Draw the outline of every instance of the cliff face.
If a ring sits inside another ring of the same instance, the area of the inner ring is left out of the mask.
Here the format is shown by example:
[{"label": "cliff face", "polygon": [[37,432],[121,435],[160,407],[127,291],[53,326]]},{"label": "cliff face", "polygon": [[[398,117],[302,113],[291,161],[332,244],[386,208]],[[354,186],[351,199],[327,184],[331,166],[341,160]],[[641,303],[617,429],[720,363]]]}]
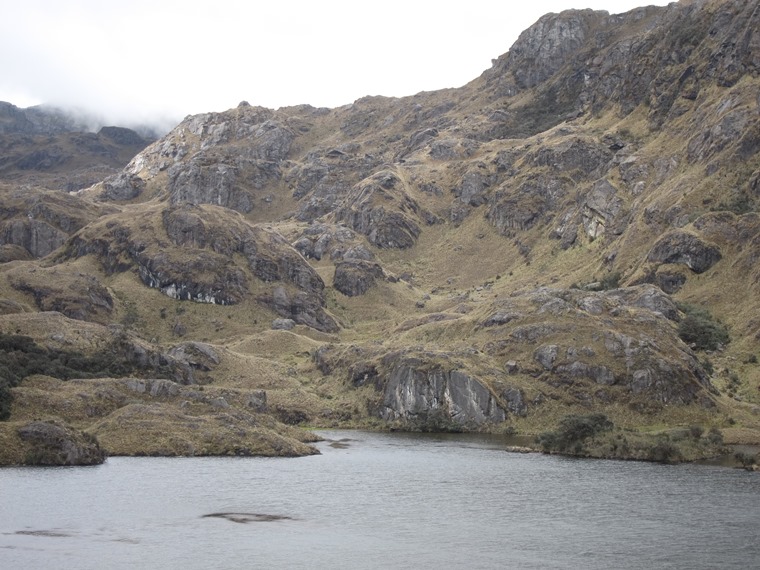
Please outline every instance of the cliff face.
[{"label": "cliff face", "polygon": [[[372,420],[417,429],[539,430],[563,414],[600,409],[624,425],[740,422],[747,430],[757,429],[760,372],[755,364],[759,341],[760,177],[760,12],[755,1],[707,0],[636,9],[622,16],[582,9],[543,16],[479,77],[464,87],[401,98],[367,97],[335,110],[302,106],[270,110],[243,103],[230,111],[193,116],[134,156],[124,169],[66,200],[27,189],[0,229],[7,261],[1,274],[8,323],[24,312],[54,309],[74,318],[104,324],[116,322],[157,345],[191,339],[227,348],[208,381],[221,388],[265,395],[266,406],[256,411],[287,423],[361,426]],[[127,132],[104,133],[122,144],[134,142]]]}]

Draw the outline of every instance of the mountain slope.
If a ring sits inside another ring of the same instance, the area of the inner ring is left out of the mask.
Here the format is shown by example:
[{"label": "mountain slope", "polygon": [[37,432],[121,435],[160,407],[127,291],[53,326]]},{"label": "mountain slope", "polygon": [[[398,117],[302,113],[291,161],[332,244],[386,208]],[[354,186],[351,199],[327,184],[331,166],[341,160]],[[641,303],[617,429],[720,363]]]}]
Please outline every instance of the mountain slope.
[{"label": "mountain slope", "polygon": [[[71,231],[62,247],[40,261],[17,259],[0,267],[6,315],[1,330],[12,334],[33,312],[51,310],[103,325],[117,322],[160,352],[189,339],[206,343],[221,354],[201,382],[249,398],[264,391],[269,403],[257,412],[290,423],[539,432],[569,413],[603,412],[625,428],[698,424],[722,428],[730,441],[758,441],[760,310],[758,287],[760,171],[760,11],[756,2],[711,0],[637,9],[621,16],[585,10],[545,15],[481,76],[464,87],[401,98],[368,97],[334,110],[303,106],[270,110],[243,103],[230,111],[188,117],[167,135],[136,155],[123,171],[78,194],[93,216]],[[729,328],[731,343],[727,341],[711,314]],[[17,403],[11,418],[28,414]],[[704,344],[694,332],[713,334]],[[58,288],[46,284],[54,271]],[[24,385],[13,391],[22,400]]]}]

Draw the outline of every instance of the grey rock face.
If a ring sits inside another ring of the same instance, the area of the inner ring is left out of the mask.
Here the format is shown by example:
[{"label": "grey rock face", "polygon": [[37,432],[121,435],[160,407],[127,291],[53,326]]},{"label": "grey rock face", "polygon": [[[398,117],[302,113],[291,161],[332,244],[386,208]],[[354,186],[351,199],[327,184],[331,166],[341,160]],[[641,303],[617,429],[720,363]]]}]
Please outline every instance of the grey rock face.
[{"label": "grey rock face", "polygon": [[523,317],[521,313],[505,310],[499,310],[488,317],[484,320],[482,326],[487,327],[499,326],[507,324],[512,321],[517,320]]},{"label": "grey rock face", "polygon": [[534,353],[534,359],[546,370],[551,370],[557,357],[559,347],[556,345],[545,345],[538,348]]},{"label": "grey rock face", "polygon": [[489,207],[485,217],[503,234],[510,235],[517,231],[525,231],[537,224],[548,212],[556,207],[559,201],[567,192],[567,181],[557,177],[538,174],[526,180],[516,187],[508,180],[489,196]]},{"label": "grey rock face", "polygon": [[124,381],[125,386],[132,391],[143,394],[148,394],[155,398],[170,397],[178,395],[182,387],[178,384],[169,380],[161,379],[139,379],[131,378]]},{"label": "grey rock face", "polygon": [[513,414],[519,416],[526,416],[528,411],[528,406],[523,393],[519,388],[513,387],[507,387],[502,390],[501,397],[507,404],[508,411]]},{"label": "grey rock face", "polygon": [[605,297],[616,299],[629,306],[644,308],[659,314],[672,321],[677,321],[679,318],[679,312],[676,304],[669,295],[664,292],[659,288],[651,285],[639,285],[635,286],[617,289],[607,292]]},{"label": "grey rock face", "polygon": [[686,281],[686,276],[679,272],[674,272],[665,271],[659,272],[655,275],[655,284],[666,293],[673,294],[677,292],[682,288]]},{"label": "grey rock face", "polygon": [[471,206],[476,207],[486,202],[485,192],[493,183],[494,177],[477,169],[473,169],[465,173],[458,187],[454,189],[455,196],[463,203]]},{"label": "grey rock face", "polygon": [[646,257],[647,261],[655,263],[665,263],[684,264],[696,273],[704,273],[722,258],[720,251],[717,246],[705,242],[695,235],[682,231],[675,231],[660,238],[654,245]]},{"label": "grey rock face", "polygon": [[529,153],[527,158],[535,166],[546,167],[558,173],[572,175],[574,179],[581,179],[592,180],[603,175],[611,160],[613,155],[607,146],[593,139],[577,136],[572,136],[550,145],[542,145],[535,151]]},{"label": "grey rock face", "polygon": [[601,365],[593,365],[580,361],[575,361],[567,365],[557,366],[555,372],[558,377],[562,379],[567,379],[571,383],[573,379],[584,378],[589,379],[597,384],[610,385],[615,384],[616,379],[613,371],[606,367]]},{"label": "grey rock face", "polygon": [[44,221],[33,219],[14,219],[1,223],[0,228],[0,243],[17,245],[22,247],[28,251],[35,257],[41,258],[46,256],[64,244],[68,236],[66,233]]},{"label": "grey rock face", "polygon": [[134,199],[141,195],[145,188],[146,184],[144,180],[137,175],[133,175],[127,172],[122,172],[116,175],[106,178],[103,183],[103,189],[98,198],[105,201],[126,201]]},{"label": "grey rock face", "polygon": [[293,243],[293,247],[306,258],[319,260],[328,255],[332,260],[347,259],[361,259],[369,261],[374,260],[374,255],[361,243],[362,239],[351,229],[341,225],[332,225],[320,223],[315,223],[304,230],[302,236]]},{"label": "grey rock face", "polygon": [[456,370],[447,371],[440,369],[426,370],[416,367],[413,362],[400,362],[390,370],[383,392],[383,403],[379,415],[386,420],[424,421],[432,414],[438,412],[443,414],[456,424],[465,425],[469,424],[478,425],[488,422],[500,422],[506,420],[506,413],[488,389],[475,378]]},{"label": "grey rock face", "polygon": [[521,34],[508,53],[498,59],[491,71],[494,77],[508,73],[512,75],[517,88],[525,89],[535,86],[549,78],[566,64],[569,60],[583,45],[592,28],[607,13],[588,10],[570,10],[557,14],[548,14],[539,19],[535,24]]},{"label": "grey rock face", "polygon": [[0,211],[0,244],[7,244],[22,247],[34,257],[39,258],[46,256],[60,247],[69,236],[86,225],[100,214],[100,208],[76,196],[62,192],[48,191],[29,187],[9,188],[0,185],[0,200],[4,204]]},{"label": "grey rock face", "polygon": [[449,160],[467,158],[473,154],[478,149],[480,145],[477,141],[470,139],[454,139],[449,138],[445,139],[432,141],[430,145],[429,155],[436,160]]},{"label": "grey rock face", "polygon": [[273,320],[271,327],[274,330],[292,330],[296,324],[294,320],[290,319],[279,318]]},{"label": "grey rock face", "polygon": [[334,332],[338,330],[338,326],[334,319],[325,312],[322,305],[323,301],[321,297],[309,294],[304,291],[299,291],[293,294],[282,286],[276,286],[269,295],[263,295],[257,299],[269,306],[283,318],[291,319],[298,323],[326,332]]},{"label": "grey rock face", "polygon": [[[246,260],[249,271],[265,285],[280,282],[289,286],[281,289],[282,294],[275,294],[269,286],[256,299],[269,305],[283,317],[323,330],[337,330],[337,324],[324,310],[324,283],[316,272],[279,234],[249,224],[239,217],[231,217],[224,211],[212,207],[184,206],[163,210],[160,215],[166,235],[137,232],[121,217],[75,235],[64,254],[64,258],[74,258],[94,254],[107,272],[113,273],[135,268],[144,283],[175,299],[225,305],[238,303],[250,293],[248,273],[238,264],[241,257]],[[155,244],[168,238],[174,246],[163,249]]]},{"label": "grey rock face", "polygon": [[209,344],[200,342],[190,341],[172,347],[168,352],[169,356],[190,367],[194,370],[209,371],[219,364],[221,360],[217,350]]},{"label": "grey rock face", "polygon": [[[596,183],[587,197],[582,212],[582,221],[586,232],[589,237],[594,239],[608,232],[615,220],[622,207],[622,200],[618,197],[616,188],[610,184],[607,180],[601,180]],[[622,233],[618,231],[614,233]]]},{"label": "grey rock face", "polygon": [[172,204],[212,204],[225,207],[246,213],[251,211],[253,207],[253,202],[250,194],[238,184],[239,171],[235,166],[226,164],[216,163],[205,165],[192,161],[189,165],[184,165],[169,170],[169,182],[167,186]]}]

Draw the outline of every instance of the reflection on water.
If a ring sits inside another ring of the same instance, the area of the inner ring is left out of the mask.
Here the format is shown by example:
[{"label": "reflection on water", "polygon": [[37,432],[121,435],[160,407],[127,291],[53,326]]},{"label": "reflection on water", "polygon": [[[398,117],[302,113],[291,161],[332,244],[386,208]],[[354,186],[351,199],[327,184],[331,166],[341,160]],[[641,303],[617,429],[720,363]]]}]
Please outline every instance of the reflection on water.
[{"label": "reflection on water", "polygon": [[505,439],[496,436],[417,434],[381,434],[325,430],[320,455],[295,459],[231,458],[111,458],[102,466],[86,468],[0,468],[0,568],[231,568],[752,568],[760,557],[760,474],[696,465],[671,466],[630,462],[590,461],[549,456],[504,453]]}]

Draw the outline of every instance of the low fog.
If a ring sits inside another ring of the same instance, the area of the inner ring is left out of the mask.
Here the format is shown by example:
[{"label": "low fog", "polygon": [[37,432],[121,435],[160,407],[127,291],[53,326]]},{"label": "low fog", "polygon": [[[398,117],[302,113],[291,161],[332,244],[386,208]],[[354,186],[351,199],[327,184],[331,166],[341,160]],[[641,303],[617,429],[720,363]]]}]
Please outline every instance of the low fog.
[{"label": "low fog", "polygon": [[465,3],[441,2],[434,4],[393,0],[368,5],[345,0],[317,2],[298,0],[267,3],[221,0],[215,2],[123,0],[116,1],[84,0],[63,3],[53,0],[29,0],[4,7],[0,27],[0,49],[4,55],[0,69],[0,100],[24,107],[43,103],[83,113],[100,124],[153,125],[164,131],[189,114],[230,109],[242,101],[271,108],[302,104],[329,107],[344,106],[365,95],[406,96],[422,91],[462,86],[491,66],[491,60],[506,52],[521,32],[543,14],[571,8],[590,8],[621,12],[643,4],[667,4],[661,0],[538,0],[522,3],[475,0]]}]

